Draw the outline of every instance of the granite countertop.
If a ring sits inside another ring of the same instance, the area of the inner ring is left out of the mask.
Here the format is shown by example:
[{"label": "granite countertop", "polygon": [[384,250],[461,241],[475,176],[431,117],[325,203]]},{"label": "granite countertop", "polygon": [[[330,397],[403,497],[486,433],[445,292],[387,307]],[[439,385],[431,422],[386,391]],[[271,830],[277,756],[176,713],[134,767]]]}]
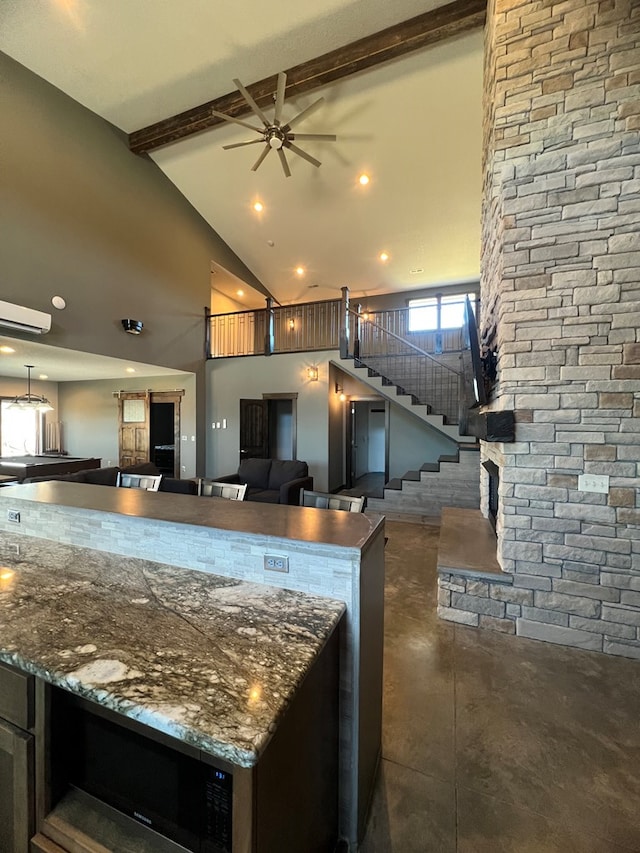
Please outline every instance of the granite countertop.
[{"label": "granite countertop", "polygon": [[70,554],[69,548],[50,543],[46,565],[5,558],[0,571],[0,659],[60,686],[244,768],[255,765],[291,698],[344,612],[343,602],[136,559],[128,559],[86,549]]}]

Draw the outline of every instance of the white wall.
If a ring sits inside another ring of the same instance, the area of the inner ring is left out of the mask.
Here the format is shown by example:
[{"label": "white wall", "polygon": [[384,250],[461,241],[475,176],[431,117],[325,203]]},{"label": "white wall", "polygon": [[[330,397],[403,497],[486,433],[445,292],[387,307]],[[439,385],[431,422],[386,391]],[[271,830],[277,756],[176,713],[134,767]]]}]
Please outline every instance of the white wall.
[{"label": "white wall", "polygon": [[408,470],[417,470],[424,462],[437,461],[440,454],[451,454],[457,451],[456,443],[421,422],[418,418],[399,406],[391,406],[390,410],[389,441],[390,450],[389,459],[389,479],[400,477]]},{"label": "white wall", "polygon": [[191,374],[179,375],[59,383],[59,410],[65,437],[65,448],[72,456],[91,456],[100,457],[104,467],[118,464],[118,404],[112,393],[122,390],[132,391],[139,390],[166,391],[177,389],[185,391],[181,406],[181,432],[188,440],[181,442],[181,478],[196,476],[196,442],[190,439],[196,435],[195,398],[195,376]]}]

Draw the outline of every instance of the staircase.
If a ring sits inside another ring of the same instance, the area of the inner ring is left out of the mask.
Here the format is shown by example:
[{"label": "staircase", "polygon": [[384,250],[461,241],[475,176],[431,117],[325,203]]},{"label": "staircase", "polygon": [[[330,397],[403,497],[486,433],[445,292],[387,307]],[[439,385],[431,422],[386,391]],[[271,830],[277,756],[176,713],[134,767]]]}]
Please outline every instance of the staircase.
[{"label": "staircase", "polygon": [[383,498],[367,498],[367,509],[384,513],[387,518],[399,520],[428,521],[440,518],[443,507],[479,508],[480,502],[479,482],[480,478],[479,462],[480,458],[479,445],[460,445],[457,454],[441,456],[437,463],[426,463],[418,470],[406,472],[402,477],[389,481],[384,488]]},{"label": "staircase", "polygon": [[459,430],[460,400],[464,400],[465,379],[470,369],[469,353],[466,349],[441,353],[436,357],[415,346],[411,341],[375,323],[358,324],[358,358],[340,360],[338,367],[375,390],[378,394],[415,415],[428,427],[437,431],[456,443],[455,451],[389,482],[385,485],[382,498],[368,497],[367,509],[384,512],[387,517],[414,520],[439,518],[443,508],[448,506],[477,509],[480,503],[479,486],[479,447],[474,436],[461,435]]},{"label": "staircase", "polygon": [[381,396],[399,405],[417,417],[426,425],[437,430],[459,444],[475,444],[475,437],[460,435],[458,423],[447,423],[447,419],[444,415],[433,413],[432,406],[418,402],[415,394],[408,392],[405,388],[395,384],[389,379],[381,375],[371,368],[353,359],[342,359],[338,362],[332,362],[343,371],[369,386]]}]

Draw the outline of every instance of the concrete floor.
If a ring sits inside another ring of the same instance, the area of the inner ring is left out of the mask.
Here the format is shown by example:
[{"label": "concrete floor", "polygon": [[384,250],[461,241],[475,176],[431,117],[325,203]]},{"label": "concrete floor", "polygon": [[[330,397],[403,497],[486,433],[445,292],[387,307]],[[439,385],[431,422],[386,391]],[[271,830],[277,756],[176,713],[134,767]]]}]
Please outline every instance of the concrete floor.
[{"label": "concrete floor", "polygon": [[385,677],[382,762],[362,853],[586,853],[627,853],[640,850],[640,662],[444,623],[436,617],[436,555],[439,527],[388,521],[386,554]]}]

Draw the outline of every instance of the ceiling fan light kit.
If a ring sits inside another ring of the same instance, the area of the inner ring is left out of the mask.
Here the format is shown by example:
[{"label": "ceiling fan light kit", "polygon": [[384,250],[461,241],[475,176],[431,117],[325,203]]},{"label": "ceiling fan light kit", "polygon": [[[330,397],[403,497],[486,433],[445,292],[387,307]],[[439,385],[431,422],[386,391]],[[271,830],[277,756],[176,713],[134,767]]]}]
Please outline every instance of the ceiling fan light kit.
[{"label": "ceiling fan light kit", "polygon": [[222,146],[226,150],[262,143],[265,147],[252,167],[252,171],[256,171],[272,150],[277,151],[285,177],[290,177],[291,173],[285,153],[286,149],[317,167],[321,165],[320,161],[294,144],[294,140],[336,141],[337,137],[333,134],[306,134],[293,132],[292,127],[305,119],[325,101],[322,96],[283,125],[281,119],[286,87],[286,74],[281,71],[278,75],[275,97],[274,118],[270,120],[238,79],[233,81],[249,107],[262,123],[263,127],[257,127],[240,119],[212,110],[212,115],[230,122],[238,124],[259,134],[261,138]]}]

